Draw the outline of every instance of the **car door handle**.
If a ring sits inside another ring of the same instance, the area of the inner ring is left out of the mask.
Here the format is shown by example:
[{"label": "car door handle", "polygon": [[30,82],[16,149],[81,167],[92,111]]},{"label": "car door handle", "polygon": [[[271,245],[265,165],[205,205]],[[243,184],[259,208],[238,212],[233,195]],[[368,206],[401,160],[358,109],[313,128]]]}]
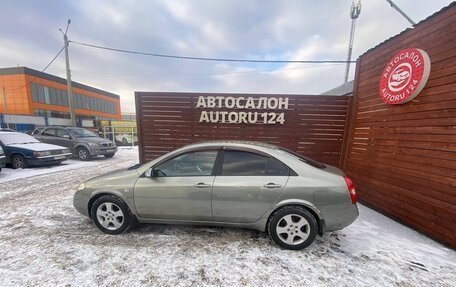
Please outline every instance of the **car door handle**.
[{"label": "car door handle", "polygon": [[282,186],[281,184],[269,183],[264,185],[263,186],[263,187],[271,189],[277,188],[281,188]]},{"label": "car door handle", "polygon": [[199,183],[194,185],[195,187],[200,188],[204,188],[211,187],[211,184],[206,184],[202,182]]}]

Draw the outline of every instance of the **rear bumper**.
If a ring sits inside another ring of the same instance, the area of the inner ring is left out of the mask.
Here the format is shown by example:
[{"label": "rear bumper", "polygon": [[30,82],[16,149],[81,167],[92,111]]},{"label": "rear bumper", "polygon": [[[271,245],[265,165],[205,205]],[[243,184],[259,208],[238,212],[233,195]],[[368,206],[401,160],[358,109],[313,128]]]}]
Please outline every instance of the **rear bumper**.
[{"label": "rear bumper", "polygon": [[356,204],[349,203],[345,204],[341,204],[333,205],[326,206],[321,209],[321,212],[325,221],[325,231],[333,231],[342,229],[348,226],[354,222],[357,218],[359,214],[358,208]]}]

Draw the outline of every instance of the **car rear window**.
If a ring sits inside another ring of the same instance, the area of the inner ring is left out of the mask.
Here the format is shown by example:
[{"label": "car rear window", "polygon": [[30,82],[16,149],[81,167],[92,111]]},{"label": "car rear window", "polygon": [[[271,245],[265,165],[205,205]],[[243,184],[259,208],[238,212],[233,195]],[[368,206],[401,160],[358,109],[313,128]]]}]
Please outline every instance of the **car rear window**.
[{"label": "car rear window", "polygon": [[300,154],[296,152],[284,148],[280,148],[280,150],[288,153],[296,157],[300,160],[316,168],[321,169],[325,169],[326,167],[326,165],[324,164],[307,157]]}]

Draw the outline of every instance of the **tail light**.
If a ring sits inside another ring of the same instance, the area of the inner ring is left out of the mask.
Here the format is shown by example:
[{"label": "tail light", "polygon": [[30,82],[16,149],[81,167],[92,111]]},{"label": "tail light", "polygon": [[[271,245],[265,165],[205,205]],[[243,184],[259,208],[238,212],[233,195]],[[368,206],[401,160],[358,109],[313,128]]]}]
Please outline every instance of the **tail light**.
[{"label": "tail light", "polygon": [[345,176],[344,175],[344,179],[347,185],[351,199],[352,203],[355,204],[356,204],[357,200],[356,192],[354,183],[353,182],[351,179]]}]

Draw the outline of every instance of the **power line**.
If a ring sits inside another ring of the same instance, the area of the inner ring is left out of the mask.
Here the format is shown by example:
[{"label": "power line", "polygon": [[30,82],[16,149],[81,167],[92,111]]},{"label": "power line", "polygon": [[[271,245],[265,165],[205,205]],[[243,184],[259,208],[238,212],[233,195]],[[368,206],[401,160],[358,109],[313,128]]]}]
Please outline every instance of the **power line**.
[{"label": "power line", "polygon": [[196,76],[214,76],[219,75],[242,74],[255,74],[269,72],[281,71],[286,70],[304,69],[313,68],[326,67],[335,66],[343,63],[339,63],[337,64],[332,64],[318,65],[302,67],[283,68],[277,69],[258,70],[254,71],[244,71],[232,72],[210,73],[184,74],[130,74],[132,73],[125,74],[115,73],[93,72],[87,71],[73,70],[73,72],[85,74],[89,74],[108,75],[114,76],[137,77],[162,77],[171,76],[176,77],[183,76],[181,77],[191,76],[189,77]]},{"label": "power line", "polygon": [[[46,66],[45,68],[41,70],[41,72],[45,72],[53,63],[61,53],[64,49],[64,47],[61,48],[61,49],[54,57]],[[18,90],[20,89],[24,89],[22,88],[26,87],[36,80],[38,77],[39,76],[35,76],[34,78],[24,85],[24,86],[11,89],[7,89],[5,90],[12,91]]]},{"label": "power line", "polygon": [[[164,58],[169,58],[191,60],[207,61],[228,62],[237,62],[260,63],[347,63],[347,61],[337,60],[266,60],[244,59],[222,58],[194,57],[164,54],[136,51],[114,48],[103,46],[73,41],[70,40],[69,42],[80,45],[88,47],[106,50],[125,53],[140,55],[150,56]],[[356,61],[349,61],[353,63]]]}]

